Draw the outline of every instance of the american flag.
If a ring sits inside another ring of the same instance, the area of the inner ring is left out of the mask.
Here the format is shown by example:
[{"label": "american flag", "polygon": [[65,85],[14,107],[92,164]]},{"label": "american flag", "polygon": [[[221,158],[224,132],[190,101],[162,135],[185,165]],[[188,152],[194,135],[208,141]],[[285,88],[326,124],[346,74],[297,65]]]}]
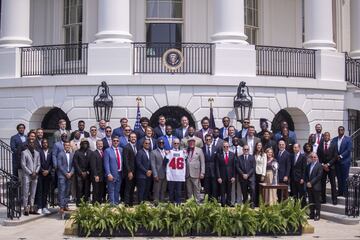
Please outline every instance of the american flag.
[{"label": "american flag", "polygon": [[140,105],[138,101],[137,108],[137,112],[136,121],[134,126],[134,130],[139,129],[141,127],[140,122],[141,115],[140,110]]}]

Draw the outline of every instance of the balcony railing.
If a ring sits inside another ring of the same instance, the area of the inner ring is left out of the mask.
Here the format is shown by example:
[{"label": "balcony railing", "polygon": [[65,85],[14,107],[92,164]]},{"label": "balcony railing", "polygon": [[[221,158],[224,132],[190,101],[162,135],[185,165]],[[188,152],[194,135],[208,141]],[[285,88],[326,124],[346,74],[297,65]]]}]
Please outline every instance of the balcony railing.
[{"label": "balcony railing", "polygon": [[299,48],[273,47],[275,46],[264,46],[256,45],[257,63],[257,75],[274,76],[297,77],[311,78],[315,78],[315,50]]},{"label": "balcony railing", "polygon": [[79,43],[79,44],[50,45],[41,46],[21,47],[21,76],[48,75],[82,74],[87,74],[88,60],[88,44]]},{"label": "balcony railing", "polygon": [[345,77],[346,81],[347,81],[358,87],[360,87],[360,60],[358,59],[352,59],[351,56],[350,58],[346,52],[345,57]]},{"label": "balcony railing", "polygon": [[[133,43],[133,73],[139,73],[182,74],[213,74],[213,44],[209,43],[147,43]],[[176,50],[171,52],[171,49]]]}]

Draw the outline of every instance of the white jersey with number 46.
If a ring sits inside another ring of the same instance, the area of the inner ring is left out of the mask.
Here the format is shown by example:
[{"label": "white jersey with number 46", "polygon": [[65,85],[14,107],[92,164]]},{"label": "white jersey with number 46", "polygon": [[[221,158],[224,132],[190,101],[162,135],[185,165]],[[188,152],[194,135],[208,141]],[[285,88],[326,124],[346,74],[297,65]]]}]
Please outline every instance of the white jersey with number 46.
[{"label": "white jersey with number 46", "polygon": [[172,181],[185,182],[186,164],[186,155],[183,150],[175,151],[176,150],[172,150],[165,156],[168,160],[168,162],[166,168],[166,173],[167,181]]}]

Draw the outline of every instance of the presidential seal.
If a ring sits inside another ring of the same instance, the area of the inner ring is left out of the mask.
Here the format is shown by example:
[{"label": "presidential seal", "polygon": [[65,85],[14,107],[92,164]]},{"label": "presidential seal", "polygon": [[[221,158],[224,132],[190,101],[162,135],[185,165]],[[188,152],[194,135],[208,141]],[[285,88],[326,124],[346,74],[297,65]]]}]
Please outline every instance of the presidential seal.
[{"label": "presidential seal", "polygon": [[168,49],[163,55],[163,63],[166,68],[172,71],[175,71],[180,68],[183,64],[184,60],[182,52],[177,49],[173,48],[172,49]]}]

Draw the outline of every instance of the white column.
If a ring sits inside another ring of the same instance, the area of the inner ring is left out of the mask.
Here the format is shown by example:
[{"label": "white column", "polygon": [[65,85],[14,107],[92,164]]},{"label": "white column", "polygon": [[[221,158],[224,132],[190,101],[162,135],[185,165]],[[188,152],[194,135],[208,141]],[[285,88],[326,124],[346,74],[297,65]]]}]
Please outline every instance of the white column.
[{"label": "white column", "polygon": [[351,12],[350,13],[351,36],[351,49],[350,56],[354,58],[360,58],[360,0],[351,0],[350,3]]},{"label": "white column", "polygon": [[247,37],[244,32],[244,0],[213,0],[214,18],[214,33],[212,37],[213,42],[218,43],[238,43],[246,45],[248,44],[246,41]]},{"label": "white column", "polygon": [[130,33],[130,0],[98,0],[98,32],[95,36],[96,38],[96,42],[113,42],[124,43],[131,42],[132,36]]},{"label": "white column", "polygon": [[333,40],[333,29],[332,6],[332,0],[304,0],[305,14],[305,41],[302,45],[306,48],[326,50],[335,50],[335,44]]},{"label": "white column", "polygon": [[30,0],[2,0],[1,13],[2,14],[1,21],[0,43],[0,47],[17,47],[28,46],[32,44],[32,42],[29,37],[30,25]]}]

